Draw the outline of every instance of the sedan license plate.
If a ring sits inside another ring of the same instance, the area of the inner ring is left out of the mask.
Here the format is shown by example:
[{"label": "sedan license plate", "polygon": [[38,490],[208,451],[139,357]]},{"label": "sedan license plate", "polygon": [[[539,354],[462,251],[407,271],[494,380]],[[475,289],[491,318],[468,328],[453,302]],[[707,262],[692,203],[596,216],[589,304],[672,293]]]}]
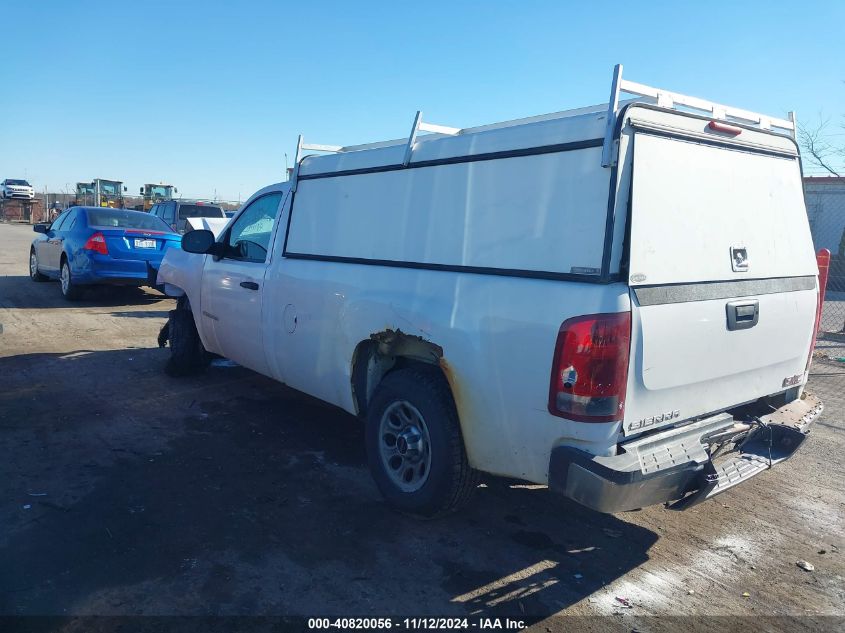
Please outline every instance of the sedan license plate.
[{"label": "sedan license plate", "polygon": [[134,242],[135,248],[156,248],[156,241],[152,239],[135,239]]}]

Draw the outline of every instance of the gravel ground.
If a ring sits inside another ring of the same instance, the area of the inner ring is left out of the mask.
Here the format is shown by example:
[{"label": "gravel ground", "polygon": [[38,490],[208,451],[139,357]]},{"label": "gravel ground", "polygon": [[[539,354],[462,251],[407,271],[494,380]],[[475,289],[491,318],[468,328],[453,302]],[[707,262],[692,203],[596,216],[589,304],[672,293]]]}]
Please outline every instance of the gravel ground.
[{"label": "gravel ground", "polygon": [[[204,376],[174,380],[162,372],[168,351],[156,348],[156,336],[174,302],[151,290],[98,292],[76,305],[62,301],[57,283],[32,283],[26,275],[31,228],[0,223],[0,454],[0,615],[458,615],[513,616],[543,631],[564,629],[670,631],[679,629],[728,630],[737,625],[795,630],[835,630],[845,624],[845,464],[845,368],[822,358],[815,363],[810,389],[826,401],[827,409],[803,448],[791,461],[683,514],[656,507],[618,515],[600,515],[555,496],[542,487],[489,479],[465,511],[441,520],[419,523],[386,509],[367,473],[360,424],[351,416],[239,367],[212,367]],[[812,562],[814,572],[799,569],[798,560]]]}]

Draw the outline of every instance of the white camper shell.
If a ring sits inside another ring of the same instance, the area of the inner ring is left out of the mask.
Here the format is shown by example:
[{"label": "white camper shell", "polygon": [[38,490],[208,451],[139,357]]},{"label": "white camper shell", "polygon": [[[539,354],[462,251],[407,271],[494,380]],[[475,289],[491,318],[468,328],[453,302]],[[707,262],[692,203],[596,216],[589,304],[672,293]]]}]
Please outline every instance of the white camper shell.
[{"label": "white camper shell", "polygon": [[[624,81],[617,66],[609,105],[466,129],[427,124],[419,112],[407,139],[350,147],[299,144],[293,179],[256,192],[218,236],[199,229],[184,236],[183,251],[170,249],[158,277],[180,302],[170,321],[171,368],[182,372],[200,366],[207,352],[221,355],[366,419],[369,463],[376,482],[388,501],[403,511],[430,516],[457,507],[472,489],[478,471],[541,483],[589,507],[610,513],[662,502],[686,508],[749,478],[794,454],[823,406],[804,391],[818,314],[818,273],[804,205],[793,118],[780,120]],[[621,91],[640,96],[622,103]]]}]

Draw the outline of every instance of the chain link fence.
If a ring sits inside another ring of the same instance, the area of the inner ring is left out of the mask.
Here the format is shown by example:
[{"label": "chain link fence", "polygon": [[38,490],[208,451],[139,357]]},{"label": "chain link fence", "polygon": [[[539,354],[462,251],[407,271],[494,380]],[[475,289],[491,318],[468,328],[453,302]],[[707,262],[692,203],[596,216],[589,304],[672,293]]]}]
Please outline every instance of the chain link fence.
[{"label": "chain link fence", "polygon": [[833,359],[845,358],[845,178],[825,177],[806,177],[805,182],[805,199],[815,249],[828,248],[832,254],[826,293],[816,349],[817,356],[822,356]]},{"label": "chain link fence", "polygon": [[[58,213],[75,203],[76,197],[74,193],[44,193],[36,192],[34,200],[23,200],[19,199],[9,200],[0,199],[0,222],[31,223],[50,222]],[[203,198],[185,198],[184,201],[198,201],[219,206],[226,211],[234,211],[239,209],[242,203],[241,201],[220,200],[216,198],[211,199]],[[124,208],[142,210],[144,209],[144,199],[139,196],[124,195],[123,200]],[[92,204],[89,198],[88,205]],[[181,196],[177,199],[182,200]]]}]

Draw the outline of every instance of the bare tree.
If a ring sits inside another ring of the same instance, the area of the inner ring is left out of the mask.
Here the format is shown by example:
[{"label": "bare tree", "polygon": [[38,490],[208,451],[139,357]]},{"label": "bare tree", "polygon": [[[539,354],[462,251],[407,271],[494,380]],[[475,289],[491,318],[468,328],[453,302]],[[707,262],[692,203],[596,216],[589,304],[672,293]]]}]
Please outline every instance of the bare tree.
[{"label": "bare tree", "polygon": [[[840,177],[845,173],[843,166],[845,159],[845,143],[839,143],[833,140],[834,133],[830,129],[830,119],[820,119],[817,125],[810,127],[799,124],[798,129],[798,137],[806,159],[811,163],[823,169],[832,175]],[[845,125],[840,127],[845,131]]]},{"label": "bare tree", "polygon": [[845,125],[841,121],[837,132],[831,131],[830,126],[830,118],[825,118],[820,113],[818,123],[814,126],[810,127],[798,124],[798,139],[805,157],[809,163],[821,168],[836,177],[842,177],[845,173],[845,141],[839,140],[834,140],[834,137],[845,138]]}]

